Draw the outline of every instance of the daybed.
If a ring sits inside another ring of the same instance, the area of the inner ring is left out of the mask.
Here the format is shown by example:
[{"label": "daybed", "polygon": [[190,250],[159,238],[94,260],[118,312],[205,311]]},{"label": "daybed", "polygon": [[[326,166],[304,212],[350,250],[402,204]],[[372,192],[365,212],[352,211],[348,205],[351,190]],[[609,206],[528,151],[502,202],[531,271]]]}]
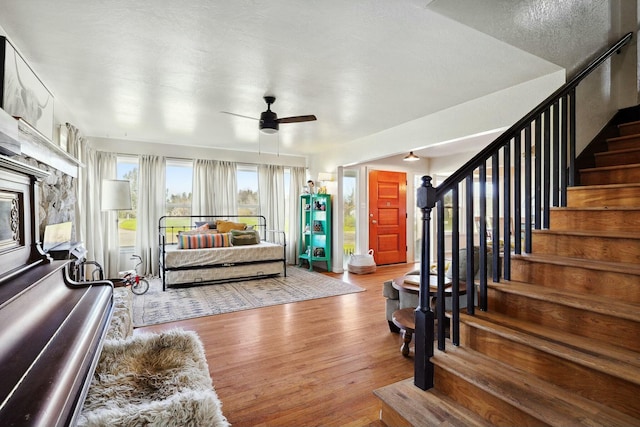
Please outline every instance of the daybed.
[{"label": "daybed", "polygon": [[231,215],[213,216],[162,216],[159,221],[159,266],[164,290],[169,286],[176,287],[218,283],[280,275],[286,276],[286,239],[283,231],[266,230],[266,220],[264,216],[241,216]]}]

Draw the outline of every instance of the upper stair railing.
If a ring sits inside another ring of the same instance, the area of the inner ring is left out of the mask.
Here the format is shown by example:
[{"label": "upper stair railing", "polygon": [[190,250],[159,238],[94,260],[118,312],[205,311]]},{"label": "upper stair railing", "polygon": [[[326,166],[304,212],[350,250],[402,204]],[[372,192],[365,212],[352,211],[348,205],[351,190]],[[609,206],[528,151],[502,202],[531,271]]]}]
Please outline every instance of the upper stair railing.
[{"label": "upper stair railing", "polygon": [[[437,214],[436,230],[437,276],[436,304],[438,349],[445,350],[445,283],[451,288],[450,305],[447,309],[451,310],[450,337],[454,345],[459,345],[459,321],[461,285],[465,286],[467,314],[474,315],[476,305],[482,311],[487,311],[487,279],[490,271],[492,280],[511,279],[511,252],[518,254],[531,252],[532,229],[548,228],[550,207],[567,206],[567,188],[574,185],[576,149],[576,88],[581,81],[611,56],[631,41],[632,33],[628,33],[474,157],[435,188],[429,176],[423,177],[421,186],[417,191],[417,204],[423,215],[419,305],[415,313],[415,385],[424,390],[433,387],[433,364],[435,315],[431,308],[432,293],[429,288],[431,229],[431,212],[435,206]],[[446,253],[450,256],[449,274],[445,275]],[[460,212],[461,194],[464,199],[464,212]],[[460,250],[460,237],[464,237],[464,249]],[[466,258],[461,269],[461,257]]]}]

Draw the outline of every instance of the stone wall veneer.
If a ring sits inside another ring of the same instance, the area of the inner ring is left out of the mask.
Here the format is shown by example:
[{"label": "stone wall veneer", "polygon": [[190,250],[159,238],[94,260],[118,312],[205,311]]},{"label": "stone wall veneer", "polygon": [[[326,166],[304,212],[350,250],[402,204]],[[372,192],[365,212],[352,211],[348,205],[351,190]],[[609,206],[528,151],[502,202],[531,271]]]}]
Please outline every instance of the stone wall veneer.
[{"label": "stone wall veneer", "polygon": [[14,159],[49,173],[50,175],[37,185],[39,192],[38,220],[39,240],[41,241],[43,237],[46,224],[52,224],[71,221],[73,225],[72,240],[75,240],[75,208],[77,203],[76,192],[76,179],[46,164],[29,157],[23,156],[16,156]]}]

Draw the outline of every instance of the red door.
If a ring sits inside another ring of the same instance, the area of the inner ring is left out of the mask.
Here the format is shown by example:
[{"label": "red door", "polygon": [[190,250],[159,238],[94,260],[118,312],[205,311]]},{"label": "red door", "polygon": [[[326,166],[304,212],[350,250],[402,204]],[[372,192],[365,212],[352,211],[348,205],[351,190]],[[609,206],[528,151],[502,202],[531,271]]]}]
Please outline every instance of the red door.
[{"label": "red door", "polygon": [[406,262],[406,172],[372,171],[369,174],[369,248],[374,250],[374,258],[377,265],[400,263]]}]

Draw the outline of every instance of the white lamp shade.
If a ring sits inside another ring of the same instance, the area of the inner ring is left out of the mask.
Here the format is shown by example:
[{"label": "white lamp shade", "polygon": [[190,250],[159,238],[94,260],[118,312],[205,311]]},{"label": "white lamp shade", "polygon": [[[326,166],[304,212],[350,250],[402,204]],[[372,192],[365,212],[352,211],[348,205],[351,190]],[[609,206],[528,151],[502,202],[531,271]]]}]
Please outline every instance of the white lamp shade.
[{"label": "white lamp shade", "polygon": [[102,211],[115,210],[129,210],[132,208],[131,201],[130,182],[126,180],[119,180],[103,179],[102,184],[101,207]]},{"label": "white lamp shade", "polygon": [[318,175],[318,181],[325,182],[334,180],[334,176],[332,173],[320,172]]}]

